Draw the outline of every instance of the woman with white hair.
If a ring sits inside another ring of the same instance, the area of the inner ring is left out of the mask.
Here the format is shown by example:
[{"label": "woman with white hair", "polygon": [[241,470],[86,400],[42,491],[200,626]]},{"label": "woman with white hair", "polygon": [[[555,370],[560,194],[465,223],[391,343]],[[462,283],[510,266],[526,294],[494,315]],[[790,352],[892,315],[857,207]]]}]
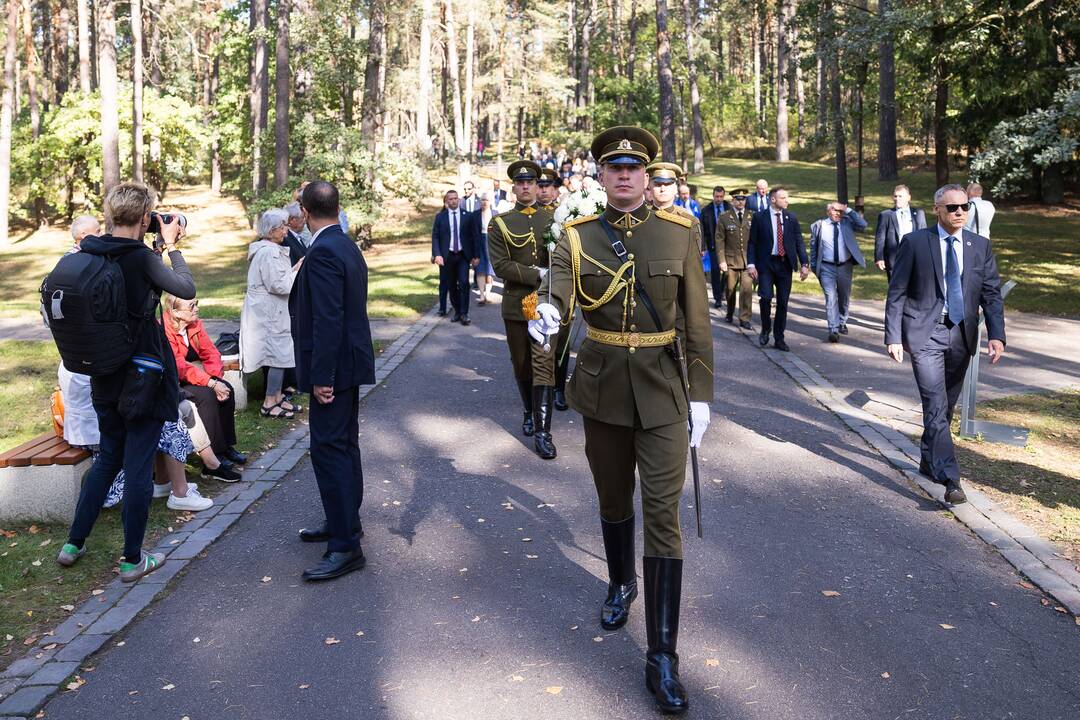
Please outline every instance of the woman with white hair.
[{"label": "woman with white hair", "polygon": [[249,247],[248,255],[249,265],[245,298],[241,316],[240,343],[241,368],[244,373],[253,372],[263,367],[267,368],[265,397],[260,411],[264,417],[291,418],[302,409],[286,399],[282,391],[285,368],[295,367],[288,302],[292,285],[303,260],[290,264],[289,249],[282,244],[287,232],[288,213],[281,209],[270,209],[261,214],[256,224],[257,238]]}]

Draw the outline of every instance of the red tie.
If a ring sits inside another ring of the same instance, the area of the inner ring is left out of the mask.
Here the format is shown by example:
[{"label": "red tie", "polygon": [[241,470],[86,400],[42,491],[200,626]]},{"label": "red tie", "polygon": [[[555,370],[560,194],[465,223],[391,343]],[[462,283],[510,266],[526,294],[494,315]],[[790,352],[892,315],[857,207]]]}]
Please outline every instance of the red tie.
[{"label": "red tie", "polygon": [[777,253],[778,257],[783,258],[786,256],[783,239],[783,230],[781,217],[781,213],[776,213],[776,227]]}]

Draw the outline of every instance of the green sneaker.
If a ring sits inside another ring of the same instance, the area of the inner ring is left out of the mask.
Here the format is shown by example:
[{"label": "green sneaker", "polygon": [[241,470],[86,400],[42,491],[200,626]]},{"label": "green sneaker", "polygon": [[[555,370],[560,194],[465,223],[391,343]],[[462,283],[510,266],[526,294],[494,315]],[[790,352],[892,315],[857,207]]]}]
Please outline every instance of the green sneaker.
[{"label": "green sneaker", "polygon": [[62,547],[57,557],[57,562],[61,565],[67,567],[73,566],[79,558],[86,553],[86,546],[79,548],[70,543],[65,543]]},{"label": "green sneaker", "polygon": [[119,566],[121,580],[126,583],[132,583],[161,566],[165,561],[165,557],[163,553],[147,553],[143,552],[141,563],[131,563],[120,561]]}]

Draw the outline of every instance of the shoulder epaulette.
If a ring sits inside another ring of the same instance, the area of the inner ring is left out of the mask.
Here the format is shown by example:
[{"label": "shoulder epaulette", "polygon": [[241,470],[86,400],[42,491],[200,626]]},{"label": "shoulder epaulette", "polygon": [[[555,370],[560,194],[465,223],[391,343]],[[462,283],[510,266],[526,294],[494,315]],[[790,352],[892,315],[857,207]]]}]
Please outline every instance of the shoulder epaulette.
[{"label": "shoulder epaulette", "polygon": [[582,224],[591,221],[598,219],[599,215],[588,215],[586,216],[579,217],[565,223],[563,227],[570,227]]},{"label": "shoulder epaulette", "polygon": [[656,210],[655,215],[660,218],[679,224],[685,227],[689,228],[692,224],[690,219],[671,212],[666,210]]}]

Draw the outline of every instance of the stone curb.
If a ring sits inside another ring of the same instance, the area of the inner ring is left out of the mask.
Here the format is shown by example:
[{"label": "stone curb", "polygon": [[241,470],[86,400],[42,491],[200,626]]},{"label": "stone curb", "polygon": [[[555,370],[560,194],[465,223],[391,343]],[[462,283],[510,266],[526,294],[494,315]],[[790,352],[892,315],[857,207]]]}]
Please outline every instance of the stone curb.
[{"label": "stone curb", "polygon": [[[235,523],[254,502],[279,484],[307,453],[308,426],[302,425],[285,434],[276,445],[248,464],[243,480],[233,484],[215,498],[215,505],[160,541],[155,550],[166,554],[166,563],[159,569],[129,586],[116,578],[103,588],[103,592],[87,600],[51,632],[43,636],[29,652],[0,673],[0,719],[29,717],[37,712],[71,675],[77,672],[82,662],[130,624],[165,588],[167,583]],[[360,388],[361,399],[373,391],[398,367],[439,322],[434,306],[398,336],[375,362],[376,384]]]},{"label": "stone curb", "polygon": [[[1075,617],[1080,617],[1080,575],[1054,544],[1040,537],[1033,529],[1007,513],[984,494],[972,488],[966,488],[967,503],[955,506],[944,502],[944,487],[917,473],[921,453],[915,443],[881,418],[847,403],[844,394],[816,370],[792,351],[783,352],[771,347],[762,347],[756,342],[757,335],[739,329],[740,333],[824,407],[840,418],[847,427],[858,435],[911,482],[949,511],[979,537],[996,549],[1008,562],[1045,592],[1055,598]],[[715,309],[710,309],[712,317],[721,317]]]}]

